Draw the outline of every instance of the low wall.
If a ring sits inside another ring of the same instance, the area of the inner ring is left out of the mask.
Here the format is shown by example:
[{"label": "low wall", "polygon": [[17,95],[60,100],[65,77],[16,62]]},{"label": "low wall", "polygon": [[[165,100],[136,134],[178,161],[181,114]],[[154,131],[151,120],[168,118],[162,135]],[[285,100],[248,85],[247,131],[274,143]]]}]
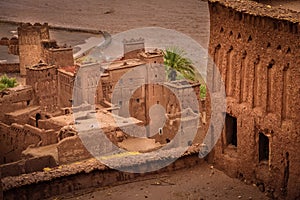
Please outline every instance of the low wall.
[{"label": "low wall", "polygon": [[71,137],[65,138],[58,143],[57,146],[58,156],[59,160],[59,164],[65,164],[78,161],[78,160],[82,160],[87,159],[92,157],[91,155],[86,149],[82,142],[78,136],[73,136]]},{"label": "low wall", "polygon": [[14,123],[10,126],[0,122],[0,138],[1,136],[0,145],[0,153],[1,151],[0,159],[0,163],[4,164],[17,161],[21,159],[22,151],[26,149],[29,145],[38,146],[44,146],[52,144],[57,143],[57,136],[56,138],[57,133],[53,130],[45,130],[34,127],[27,124],[23,125],[18,124]]},{"label": "low wall", "polygon": [[53,157],[48,155],[49,156],[44,156],[40,157],[30,158],[26,160],[22,160],[15,162],[7,164],[1,165],[0,168],[1,173],[2,177],[13,176],[18,176],[22,174],[25,174],[39,171],[43,171],[44,168],[49,167],[53,167],[57,166],[57,165],[54,158]]},{"label": "low wall", "polygon": [[[15,199],[24,200],[31,199],[29,200],[52,198],[58,195],[70,193],[71,194],[89,188],[96,188],[123,184],[130,180],[148,175],[177,170],[190,167],[205,162],[199,158],[197,153],[192,155],[183,157],[166,167],[154,172],[144,174],[128,173],[115,170],[107,167],[94,161],[85,161],[88,163],[75,163],[71,166],[63,166],[59,172],[45,172],[42,174],[36,173],[25,176],[27,177],[24,181],[24,177],[9,177],[2,179],[5,200]],[[54,177],[56,173],[65,174],[58,177]],[[156,163],[145,163],[146,167]],[[139,167],[144,168],[145,166],[142,165]],[[9,183],[14,182],[14,186]],[[23,185],[18,187],[18,184],[22,184]],[[72,167],[76,167],[73,170]]]},{"label": "low wall", "polygon": [[20,73],[20,67],[19,63],[0,63],[0,73]]}]

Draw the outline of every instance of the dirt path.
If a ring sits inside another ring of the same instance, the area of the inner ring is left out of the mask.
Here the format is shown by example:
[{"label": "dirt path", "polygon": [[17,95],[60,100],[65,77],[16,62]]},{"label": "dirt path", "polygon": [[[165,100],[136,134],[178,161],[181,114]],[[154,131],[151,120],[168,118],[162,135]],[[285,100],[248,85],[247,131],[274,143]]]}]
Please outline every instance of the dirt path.
[{"label": "dirt path", "polygon": [[84,195],[63,198],[61,197],[56,199],[87,200],[138,200],[143,199],[156,200],[160,199],[167,200],[212,200],[216,199],[217,200],[252,199],[263,200],[268,198],[253,185],[247,185],[239,180],[230,178],[220,171],[213,168],[205,163],[191,168],[167,173],[163,173],[156,176],[147,176],[143,178],[144,180],[137,181],[113,187],[100,188],[93,191],[85,191]]}]

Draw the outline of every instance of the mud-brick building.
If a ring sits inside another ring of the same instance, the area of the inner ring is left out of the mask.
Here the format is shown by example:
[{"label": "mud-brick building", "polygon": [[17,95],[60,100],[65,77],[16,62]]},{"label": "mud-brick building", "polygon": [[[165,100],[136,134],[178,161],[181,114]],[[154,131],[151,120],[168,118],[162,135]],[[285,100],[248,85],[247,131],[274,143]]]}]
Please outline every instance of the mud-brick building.
[{"label": "mud-brick building", "polygon": [[52,65],[56,65],[56,67],[60,67],[71,66],[74,64],[73,53],[73,49],[69,47],[65,46],[58,46],[55,40],[50,40],[49,27],[47,23],[41,24],[37,23],[33,24],[27,23],[23,23],[18,28],[18,47],[12,47],[18,50],[20,63],[20,72],[21,76],[26,76],[26,68],[37,64],[41,60],[48,64]]},{"label": "mud-brick building", "polygon": [[41,41],[49,39],[50,37],[48,25],[46,23],[42,25],[38,23],[37,23],[33,25],[29,23],[25,24],[23,24],[19,27],[18,28],[18,40],[19,44],[20,74],[22,75],[26,75],[26,66],[31,66],[36,64],[40,61],[42,54],[42,48]]},{"label": "mud-brick building", "polygon": [[26,68],[26,85],[30,85],[33,87],[36,99],[36,104],[41,106],[45,111],[52,111],[57,110],[58,100],[57,79],[57,68],[54,66],[46,64],[41,62],[35,65]]},{"label": "mud-brick building", "polygon": [[[226,91],[227,109],[224,130],[215,148],[214,156],[216,164],[232,176],[240,178],[258,185],[273,198],[295,199],[300,198],[300,117],[299,113],[300,107],[300,45],[300,34],[299,29],[300,13],[278,9],[251,1],[218,0],[209,2],[210,18],[211,27],[210,34],[209,53],[218,67],[224,82]],[[218,91],[218,87],[213,89]]]}]

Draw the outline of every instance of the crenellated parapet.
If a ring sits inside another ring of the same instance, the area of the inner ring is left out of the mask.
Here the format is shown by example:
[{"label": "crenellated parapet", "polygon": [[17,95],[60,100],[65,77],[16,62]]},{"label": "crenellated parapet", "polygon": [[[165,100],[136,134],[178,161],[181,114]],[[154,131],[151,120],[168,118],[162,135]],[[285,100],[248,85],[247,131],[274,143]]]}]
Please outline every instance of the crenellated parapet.
[{"label": "crenellated parapet", "polygon": [[136,58],[137,54],[141,52],[145,52],[145,42],[144,38],[139,38],[135,39],[133,38],[129,40],[124,39],[123,41],[124,49],[124,57],[125,59],[132,58]]},{"label": "crenellated parapet", "polygon": [[49,28],[48,23],[41,24],[39,23],[32,24],[30,23],[22,23],[18,28],[18,34],[20,42],[20,45],[25,44],[31,45],[34,44],[39,44],[41,40],[49,39],[50,37],[49,32]]}]

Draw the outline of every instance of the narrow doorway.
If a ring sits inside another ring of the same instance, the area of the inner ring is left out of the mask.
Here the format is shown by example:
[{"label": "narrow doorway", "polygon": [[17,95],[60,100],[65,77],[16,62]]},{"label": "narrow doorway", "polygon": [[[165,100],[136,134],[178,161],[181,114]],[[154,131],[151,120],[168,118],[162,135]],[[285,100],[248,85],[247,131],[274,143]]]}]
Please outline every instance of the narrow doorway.
[{"label": "narrow doorway", "polygon": [[226,145],[232,145],[236,147],[237,147],[237,118],[232,116],[228,114],[226,114],[225,123],[225,127],[226,141]]},{"label": "narrow doorway", "polygon": [[35,118],[36,120],[36,127],[38,127],[38,122],[41,118],[41,117],[40,113],[37,113]]},{"label": "narrow doorway", "polygon": [[269,138],[264,134],[260,132],[259,135],[259,161],[268,161],[269,159]]}]

